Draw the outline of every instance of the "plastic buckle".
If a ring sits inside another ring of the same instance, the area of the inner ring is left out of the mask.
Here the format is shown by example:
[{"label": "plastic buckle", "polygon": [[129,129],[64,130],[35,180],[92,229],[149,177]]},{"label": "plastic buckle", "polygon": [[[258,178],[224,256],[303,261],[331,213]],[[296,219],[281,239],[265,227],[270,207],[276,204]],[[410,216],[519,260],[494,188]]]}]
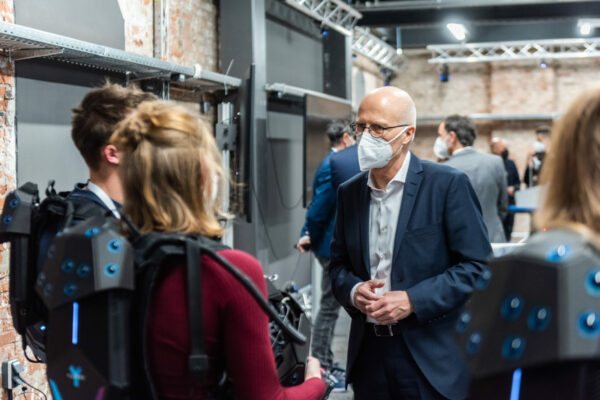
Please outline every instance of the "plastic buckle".
[{"label": "plastic buckle", "polygon": [[208,369],[208,356],[204,354],[199,355],[190,355],[188,359],[188,364],[190,375],[196,379],[200,379],[204,377]]}]

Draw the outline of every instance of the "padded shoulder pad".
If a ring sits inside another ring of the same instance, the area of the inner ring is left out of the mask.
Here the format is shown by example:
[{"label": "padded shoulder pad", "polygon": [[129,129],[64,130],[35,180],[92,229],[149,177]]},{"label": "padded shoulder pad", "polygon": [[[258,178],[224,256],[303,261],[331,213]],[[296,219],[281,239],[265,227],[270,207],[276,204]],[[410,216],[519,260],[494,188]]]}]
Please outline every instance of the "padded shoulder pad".
[{"label": "padded shoulder pad", "polygon": [[201,248],[205,248],[214,252],[230,248],[217,241],[203,236],[195,235],[184,235],[173,233],[164,233],[154,232],[149,234],[143,235],[133,241],[133,245],[135,249],[135,263],[138,267],[149,264],[159,264],[168,257],[175,256],[185,256],[185,243],[188,239],[192,238],[197,241]]},{"label": "padded shoulder pad", "polygon": [[600,261],[600,251],[593,246],[585,237],[574,231],[566,229],[557,229],[536,234],[529,239],[526,245],[519,248],[509,253],[507,258],[535,259],[541,261],[553,264],[568,265],[574,262],[579,264],[583,259]]}]

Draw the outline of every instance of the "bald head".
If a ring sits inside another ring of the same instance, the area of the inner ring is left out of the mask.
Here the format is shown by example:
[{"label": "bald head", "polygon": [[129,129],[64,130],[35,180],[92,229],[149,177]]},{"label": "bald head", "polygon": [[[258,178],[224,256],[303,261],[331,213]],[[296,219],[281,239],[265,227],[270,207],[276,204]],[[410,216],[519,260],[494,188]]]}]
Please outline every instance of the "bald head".
[{"label": "bald head", "polygon": [[504,140],[500,138],[496,137],[494,137],[491,142],[490,145],[491,150],[492,154],[501,155],[503,151],[507,148],[507,146]]},{"label": "bald head", "polygon": [[[358,113],[366,113],[372,115],[374,113],[380,115],[374,117],[387,120],[388,123],[395,124],[408,124],[416,126],[416,108],[414,102],[408,93],[396,87],[390,86],[377,88],[366,95],[360,104]],[[379,125],[385,126],[384,123]]]}]

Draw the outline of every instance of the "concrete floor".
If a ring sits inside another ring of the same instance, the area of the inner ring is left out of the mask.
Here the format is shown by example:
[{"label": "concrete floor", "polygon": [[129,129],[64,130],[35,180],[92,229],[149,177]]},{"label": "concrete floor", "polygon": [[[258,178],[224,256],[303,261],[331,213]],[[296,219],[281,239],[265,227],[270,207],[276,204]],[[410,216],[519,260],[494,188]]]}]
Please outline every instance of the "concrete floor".
[{"label": "concrete floor", "polygon": [[[334,354],[334,361],[345,368],[347,357],[348,338],[350,327],[350,318],[345,311],[341,308],[335,331],[335,335],[333,341],[332,350]],[[347,392],[339,393],[332,393],[329,397],[330,400],[353,400],[353,395],[352,390],[350,387]]]}]

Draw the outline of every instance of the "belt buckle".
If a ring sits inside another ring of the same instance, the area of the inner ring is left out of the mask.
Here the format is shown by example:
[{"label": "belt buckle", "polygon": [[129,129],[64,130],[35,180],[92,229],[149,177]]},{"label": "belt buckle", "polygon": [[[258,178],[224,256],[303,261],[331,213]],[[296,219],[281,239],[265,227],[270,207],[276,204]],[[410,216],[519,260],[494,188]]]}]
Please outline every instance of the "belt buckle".
[{"label": "belt buckle", "polygon": [[[374,329],[374,332],[375,336],[379,337],[383,336],[384,337],[392,337],[394,336],[393,332],[392,325],[379,325],[375,324],[373,325]],[[387,332],[383,331],[381,334],[378,328],[379,327],[387,327]]]}]

